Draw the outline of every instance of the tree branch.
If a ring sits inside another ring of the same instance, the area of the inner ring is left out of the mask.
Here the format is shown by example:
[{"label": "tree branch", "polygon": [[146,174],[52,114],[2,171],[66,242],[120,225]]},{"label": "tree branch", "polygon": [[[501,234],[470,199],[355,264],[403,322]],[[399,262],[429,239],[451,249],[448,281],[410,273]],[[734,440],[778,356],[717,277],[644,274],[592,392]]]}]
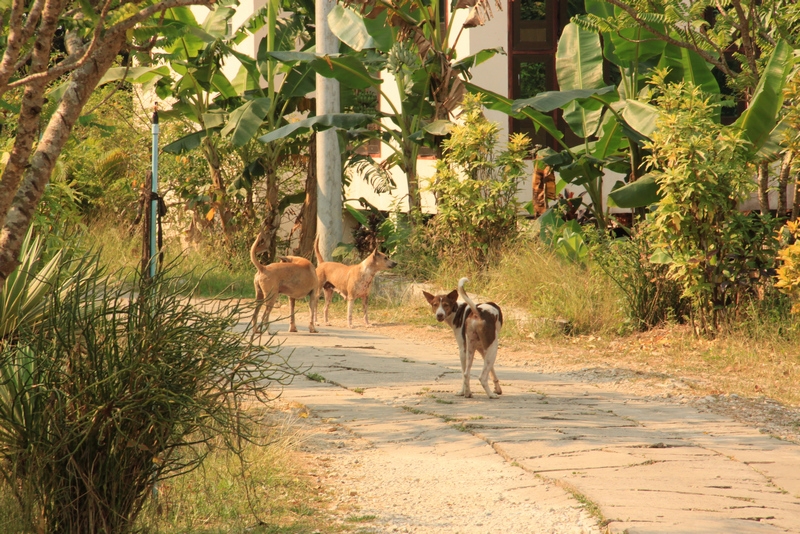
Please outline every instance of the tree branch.
[{"label": "tree branch", "polygon": [[[14,143],[7,163],[0,177],[0,222],[5,225],[11,204],[25,169],[29,167],[29,159],[39,126],[39,121],[43,104],[46,81],[31,83],[23,93]],[[57,0],[48,0],[42,11],[42,17],[31,61],[31,71],[35,73],[46,71],[49,60],[52,43],[59,21],[59,15],[64,6]]]},{"label": "tree branch", "polygon": [[46,0],[35,0],[24,27],[21,25],[25,6],[25,0],[14,0],[9,21],[9,32],[6,47],[0,67],[0,95],[4,91],[10,77],[20,66],[18,60],[22,46],[33,34],[42,12]]},{"label": "tree branch", "polygon": [[[4,88],[0,85],[0,96],[7,90],[26,85],[42,79],[49,82],[63,75],[84,65],[90,58],[95,49],[102,44],[101,36],[105,28],[104,21],[107,16],[112,1],[107,0],[99,21],[94,30],[92,39],[81,57],[72,56],[48,71],[30,75],[9,84]],[[138,13],[108,28],[103,37],[111,38],[121,32],[126,32],[137,24],[145,20],[157,12],[175,7],[180,7],[192,5],[204,5],[208,7],[214,4],[214,0],[168,0],[144,9]]]},{"label": "tree branch", "polygon": [[[31,75],[12,83],[7,86],[10,89],[31,83],[35,83],[39,79],[43,79],[49,82],[72,70],[79,68],[88,61],[100,41],[101,36],[105,27],[105,21],[111,4],[111,0],[106,0],[98,21],[93,31],[91,40],[87,46],[82,46],[80,50],[76,48],[74,52],[68,49],[69,57],[55,67],[43,72]],[[72,54],[83,53],[80,57]]]},{"label": "tree branch", "polygon": [[[757,48],[755,47],[750,34],[750,23],[744,11],[740,0],[732,0],[732,5],[741,24],[741,31],[742,43],[745,50],[745,57],[747,58],[748,66],[754,77],[758,78],[758,70],[756,62]],[[754,7],[751,4],[751,11]]]},{"label": "tree branch", "polygon": [[[15,267],[22,241],[57,159],[67,140],[76,121],[98,82],[111,65],[125,41],[125,34],[121,33],[113,39],[104,39],[104,46],[97,48],[90,61],[74,71],[57,109],[50,119],[32,157],[25,160],[24,177],[22,170],[15,176],[9,177],[17,182],[9,195],[0,194],[0,213],[4,219],[0,232],[0,283],[4,280]],[[29,85],[24,93],[43,99],[43,90],[33,90]],[[6,183],[6,171],[0,183],[0,188],[6,189],[10,184]],[[40,109],[34,117],[38,126]],[[41,89],[40,81],[34,85]]]}]

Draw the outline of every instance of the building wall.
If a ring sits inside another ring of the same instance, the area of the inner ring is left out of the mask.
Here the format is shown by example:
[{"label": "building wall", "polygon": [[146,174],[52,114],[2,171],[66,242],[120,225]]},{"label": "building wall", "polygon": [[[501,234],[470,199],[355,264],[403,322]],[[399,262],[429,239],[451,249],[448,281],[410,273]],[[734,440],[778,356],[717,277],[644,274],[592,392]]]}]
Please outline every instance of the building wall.
[{"label": "building wall", "polygon": [[[457,58],[467,57],[487,48],[506,47],[508,31],[508,21],[507,6],[500,12],[493,3],[494,17],[483,26],[464,30],[456,46]],[[395,168],[390,171],[398,188],[390,194],[377,195],[368,183],[359,177],[351,176],[351,184],[346,193],[346,198],[355,198],[364,197],[380,209],[389,211],[398,208],[407,212],[407,182],[400,170]],[[473,69],[472,83],[508,97],[508,62],[506,56],[499,54]],[[432,194],[424,191],[435,171],[435,160],[429,156],[418,159],[417,172],[420,180],[422,209],[425,213],[435,213],[435,202]],[[487,118],[497,123],[500,128],[499,145],[504,146],[508,139],[508,117],[501,112],[486,110]],[[532,195],[531,186],[532,166],[530,166],[527,182],[521,184],[519,198],[521,202],[529,201]],[[384,91],[397,102],[398,97],[394,81],[389,73],[383,73]],[[465,9],[460,9],[456,13],[452,23],[460,27],[469,12]],[[390,148],[383,146],[380,159],[386,158],[390,153]],[[381,101],[382,109],[388,109],[388,103]],[[457,32],[453,31],[451,38],[455,39]]]}]

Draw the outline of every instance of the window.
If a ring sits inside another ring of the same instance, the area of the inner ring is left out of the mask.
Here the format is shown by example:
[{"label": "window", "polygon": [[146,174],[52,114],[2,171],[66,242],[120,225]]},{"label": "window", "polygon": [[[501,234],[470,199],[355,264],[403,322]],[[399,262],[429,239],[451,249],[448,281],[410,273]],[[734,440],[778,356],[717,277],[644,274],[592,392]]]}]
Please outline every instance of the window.
[{"label": "window", "polygon": [[513,50],[549,50],[553,44],[557,25],[556,16],[558,0],[512,0],[512,20],[516,23],[512,24],[512,41],[511,46]]},{"label": "window", "polygon": [[[576,0],[510,0],[511,6],[509,13],[509,70],[510,76],[509,85],[511,99],[531,98],[540,92],[558,90],[555,67],[555,57],[561,30],[570,17],[583,11],[583,3]],[[510,121],[510,132],[526,132],[534,143],[549,146],[555,146],[555,141],[541,129],[537,134],[531,120],[512,119]],[[569,130],[560,118],[559,111],[553,111],[552,116],[559,128],[570,136]]]},{"label": "window", "polygon": [[[512,98],[516,99],[532,97],[542,92],[554,89],[551,83],[555,80],[554,69],[554,59],[547,55],[540,55],[527,54],[513,56]],[[532,122],[528,120],[512,119],[511,132],[527,133],[535,144],[549,145],[548,135],[542,130],[537,133]]]}]

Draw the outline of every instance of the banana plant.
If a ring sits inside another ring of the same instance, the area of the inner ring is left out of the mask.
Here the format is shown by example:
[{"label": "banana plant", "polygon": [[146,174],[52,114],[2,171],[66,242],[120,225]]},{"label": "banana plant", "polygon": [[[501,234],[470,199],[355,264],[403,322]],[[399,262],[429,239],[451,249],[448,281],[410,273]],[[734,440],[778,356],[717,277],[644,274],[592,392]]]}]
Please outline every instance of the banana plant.
[{"label": "banana plant", "polygon": [[[740,131],[742,136],[750,142],[748,149],[753,160],[774,160],[780,152],[783,141],[784,128],[780,121],[780,111],[783,101],[783,89],[793,65],[791,48],[785,41],[779,41],[775,47],[765,66],[755,91],[748,107],[735,123],[726,128]],[[618,189],[611,193],[610,197],[621,207],[643,207],[657,202],[660,197],[657,184],[649,172],[639,180]],[[690,81],[706,89],[708,85],[695,77]]]},{"label": "banana plant", "polygon": [[[646,42],[664,42],[668,48],[683,49],[691,52],[697,66],[703,71],[709,65],[714,67],[718,75],[724,76],[728,88],[748,110],[764,72],[765,59],[774,56],[782,42],[787,42],[790,48],[798,48],[797,17],[792,14],[792,3],[769,0],[762,1],[734,0],[714,4],[709,12],[709,4],[701,2],[684,2],[680,0],[654,0],[645,4],[628,0],[591,0],[598,9],[592,10],[587,2],[587,13],[574,19],[588,28],[602,32],[603,36],[614,36],[640,29],[650,34]],[[770,168],[768,162],[775,157],[771,155],[759,161],[758,197],[762,214],[769,211]],[[781,157],[783,170],[790,166],[794,156],[792,151],[784,151]],[[782,176],[782,196],[787,192]],[[696,86],[704,85],[688,77]],[[766,123],[772,122],[768,114]]]},{"label": "banana plant", "polygon": [[[320,75],[337,79],[344,88],[375,91],[379,96],[382,108],[371,114],[370,122],[378,127],[379,135],[393,153],[387,159],[389,166],[398,166],[407,179],[409,208],[414,211],[421,205],[416,165],[421,146],[435,147],[435,138],[446,134],[451,113],[459,104],[466,90],[465,82],[471,68],[502,52],[500,48],[487,49],[465,58],[456,58],[456,45],[464,29],[482,24],[492,14],[487,0],[461,0],[452,3],[448,21],[456,20],[453,15],[459,9],[470,9],[465,22],[458,24],[444,24],[443,4],[438,2],[422,3],[387,0],[380,0],[374,4],[335,6],[328,16],[330,29],[350,51],[342,54],[320,57],[311,53],[279,53],[272,56],[278,60],[303,62]],[[316,130],[331,127],[318,116],[300,125],[291,125],[260,138],[262,142],[272,142],[283,136],[292,136],[312,128]],[[391,82],[393,91],[385,89],[384,85]],[[389,75],[384,80],[378,74],[382,72]],[[399,99],[393,98],[390,94],[399,95]]]},{"label": "banana plant", "polygon": [[[135,73],[134,81],[145,81],[155,87],[158,96],[175,101],[171,110],[161,115],[168,120],[189,120],[194,124],[194,131],[164,147],[165,152],[178,154],[201,147],[211,170],[214,202],[224,226],[230,214],[226,213],[224,202],[227,194],[244,192],[245,199],[252,199],[252,180],[260,179],[266,183],[262,226],[270,241],[269,256],[274,256],[281,207],[278,174],[278,169],[283,158],[297,147],[287,137],[259,144],[255,139],[288,123],[286,116],[296,111],[306,96],[315,90],[314,71],[300,63],[284,63],[275,53],[294,51],[300,41],[302,47],[313,49],[311,25],[314,6],[309,2],[297,2],[291,6],[280,0],[270,0],[233,32],[227,28],[233,9],[230,5],[219,4],[200,25],[188,10],[176,9],[166,11],[164,24],[171,39],[164,47],[165,52],[155,58],[167,64],[169,68],[159,65]],[[237,173],[227,177],[220,152],[221,143],[238,152],[245,162]],[[236,51],[235,45],[248,35],[255,35],[265,27],[269,29],[260,41],[255,58]],[[238,72],[231,80],[223,73],[222,65],[231,62],[239,63]],[[340,117],[333,117],[333,125],[339,125]]]},{"label": "banana plant", "polygon": [[[620,8],[599,0],[586,0],[586,7],[593,25],[580,18],[565,27],[558,45],[557,74],[561,91],[546,92],[529,99],[512,100],[484,92],[492,108],[532,119],[537,128],[545,126],[541,115],[521,112],[531,110],[547,114],[558,108],[563,109],[565,121],[575,134],[584,139],[582,146],[567,147],[561,136],[546,128],[561,148],[558,154],[552,154],[545,160],[555,167],[565,180],[585,186],[592,201],[593,213],[599,222],[604,219],[602,204],[602,181],[605,169],[612,169],[626,175],[625,184],[620,183],[609,196],[610,204],[625,208],[643,207],[659,201],[658,186],[644,168],[641,146],[655,126],[659,110],[649,103],[650,94],[645,83],[654,69],[669,69],[668,82],[686,81],[700,87],[712,97],[721,98],[720,87],[711,70],[712,66],[698,52],[666,42],[656,33],[669,31],[665,25],[654,24],[651,31],[638,26],[612,31],[601,23],[618,16]],[[745,138],[751,141],[754,158],[770,156],[779,150],[782,128],[778,121],[782,87],[791,67],[791,48],[780,40],[774,47],[746,112],[731,128],[741,129]],[[602,87],[603,60],[610,63],[619,74],[617,87]]]}]

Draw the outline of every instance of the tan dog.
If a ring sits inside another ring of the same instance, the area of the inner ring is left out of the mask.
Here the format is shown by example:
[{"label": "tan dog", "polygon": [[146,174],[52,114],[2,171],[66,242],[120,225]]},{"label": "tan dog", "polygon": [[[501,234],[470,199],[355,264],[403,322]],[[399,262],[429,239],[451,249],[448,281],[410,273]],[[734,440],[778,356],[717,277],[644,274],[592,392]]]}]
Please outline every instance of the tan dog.
[{"label": "tan dog", "polygon": [[398,264],[376,249],[364,260],[359,264],[350,266],[336,262],[323,262],[319,247],[319,237],[315,241],[315,251],[318,261],[316,272],[320,290],[324,291],[325,298],[324,317],[325,324],[329,326],[329,306],[335,290],[347,299],[347,320],[349,329],[353,327],[352,314],[352,309],[354,301],[359,298],[363,299],[364,321],[366,326],[371,326],[368,319],[368,300],[371,287],[374,277],[379,271],[393,268]]},{"label": "tan dog", "polygon": [[[438,321],[447,323],[453,330],[459,349],[463,380],[462,391],[457,394],[468,398],[472,396],[470,388],[470,374],[476,350],[484,357],[484,365],[479,380],[489,398],[497,398],[502,392],[499,380],[494,370],[498,347],[498,337],[503,321],[502,311],[498,305],[492,302],[477,305],[469,298],[464,289],[467,278],[461,278],[458,284],[458,289],[442,295],[433,295],[423,290],[423,293]],[[494,385],[494,393],[490,390],[488,381],[490,375]],[[459,295],[466,303],[457,303]]]},{"label": "tan dog", "polygon": [[[260,232],[250,249],[250,258],[257,270],[254,281],[257,302],[252,321],[253,329],[253,335],[261,331],[259,327],[269,322],[269,315],[279,295],[284,294],[288,296],[290,301],[290,325],[289,332],[296,332],[295,315],[295,300],[310,296],[309,304],[311,315],[308,332],[317,333],[315,326],[317,304],[319,299],[318,284],[315,268],[310,261],[302,257],[290,256],[281,257],[281,262],[264,265],[258,261],[257,254],[265,250],[269,244]],[[263,304],[265,308],[261,323],[257,323],[258,312]]]}]

